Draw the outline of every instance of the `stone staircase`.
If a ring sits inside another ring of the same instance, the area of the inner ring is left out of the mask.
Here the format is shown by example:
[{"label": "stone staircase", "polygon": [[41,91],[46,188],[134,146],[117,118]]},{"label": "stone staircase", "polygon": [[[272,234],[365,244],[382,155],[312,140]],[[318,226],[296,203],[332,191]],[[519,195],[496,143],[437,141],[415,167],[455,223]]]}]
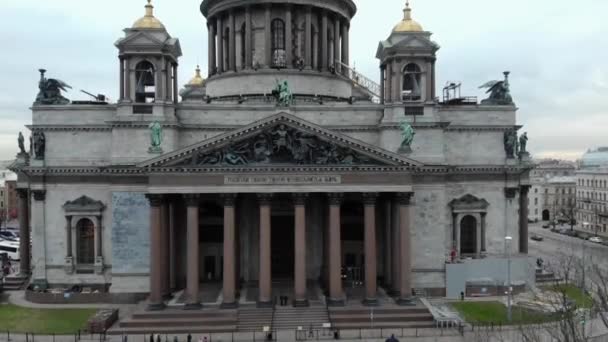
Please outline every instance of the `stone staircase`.
[{"label": "stone staircase", "polygon": [[560,281],[562,279],[557,278],[553,272],[548,272],[542,271],[544,272],[539,272],[537,271],[535,275],[537,285],[538,284],[543,284],[556,283]]},{"label": "stone staircase", "polygon": [[333,327],[340,329],[358,329],[381,328],[431,328],[435,327],[433,315],[425,306],[419,304],[411,307],[387,306],[373,308],[363,307],[358,307],[330,308],[329,314]]},{"label": "stone staircase", "polygon": [[147,334],[151,333],[170,334],[207,333],[232,332],[237,329],[237,310],[222,310],[213,308],[199,311],[187,311],[178,309],[152,312],[146,311],[137,312],[127,319],[121,321],[114,327],[109,330],[108,334],[112,335],[129,334]]},{"label": "stone staircase", "polygon": [[329,316],[326,306],[320,305],[312,305],[308,307],[277,306],[272,324],[272,328],[275,330],[297,330],[299,326],[304,330],[308,330],[312,325],[312,328],[317,330],[322,328],[324,323],[330,323]]},{"label": "stone staircase", "polygon": [[4,279],[3,286],[3,290],[6,291],[17,291],[25,289],[27,285],[29,278],[28,276],[23,276],[18,275],[14,276],[9,276]]},{"label": "stone staircase", "polygon": [[238,310],[238,318],[237,331],[242,332],[261,332],[265,326],[271,327],[273,318],[273,308],[257,308],[254,306],[241,306]]}]

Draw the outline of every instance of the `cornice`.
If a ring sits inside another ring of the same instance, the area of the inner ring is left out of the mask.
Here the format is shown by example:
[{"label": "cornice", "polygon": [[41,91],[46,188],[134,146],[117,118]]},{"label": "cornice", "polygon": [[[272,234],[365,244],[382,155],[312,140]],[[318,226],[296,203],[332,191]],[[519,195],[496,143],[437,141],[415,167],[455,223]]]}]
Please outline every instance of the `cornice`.
[{"label": "cornice", "polygon": [[111,131],[112,127],[108,125],[104,125],[100,124],[101,125],[27,125],[26,127],[33,131],[46,131],[44,132],[53,131]]},{"label": "cornice", "polygon": [[517,130],[521,129],[524,126],[518,125],[448,125],[445,130],[448,131],[510,131],[514,129]]}]

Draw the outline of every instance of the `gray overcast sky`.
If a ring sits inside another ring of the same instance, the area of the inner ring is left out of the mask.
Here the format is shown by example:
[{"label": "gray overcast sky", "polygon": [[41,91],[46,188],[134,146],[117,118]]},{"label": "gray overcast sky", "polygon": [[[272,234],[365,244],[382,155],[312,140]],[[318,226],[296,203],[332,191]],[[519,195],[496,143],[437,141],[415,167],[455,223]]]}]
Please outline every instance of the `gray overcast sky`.
[{"label": "gray overcast sky", "polygon": [[[608,24],[604,17],[608,10],[608,0],[412,0],[414,18],[434,34],[433,38],[439,45],[437,83],[440,88],[447,81],[463,81],[463,95],[483,96],[477,87],[486,81],[501,78],[503,70],[510,70],[513,96],[520,110],[518,120],[530,134],[529,148],[536,157],[557,157],[576,159],[589,148],[607,144],[608,108],[606,97],[608,90]],[[28,0],[3,0],[0,5],[0,154],[0,160],[13,158],[17,151],[16,134],[31,122],[30,106],[37,92],[38,68],[43,67],[49,70],[47,76],[62,79],[75,88],[66,97],[73,99],[85,99],[78,89],[107,94],[115,100],[118,92],[117,51],[113,44],[134,21],[143,15],[145,0],[56,0],[50,1]],[[374,57],[378,42],[387,38],[392,28],[401,19],[404,0],[355,0],[359,10],[351,26],[351,63],[373,80],[379,78],[378,63]],[[206,71],[207,37],[205,20],[199,12],[199,0],[154,0],[156,16],[164,23],[171,35],[180,39],[184,55],[180,61],[180,86],[189,80],[197,63]]]}]

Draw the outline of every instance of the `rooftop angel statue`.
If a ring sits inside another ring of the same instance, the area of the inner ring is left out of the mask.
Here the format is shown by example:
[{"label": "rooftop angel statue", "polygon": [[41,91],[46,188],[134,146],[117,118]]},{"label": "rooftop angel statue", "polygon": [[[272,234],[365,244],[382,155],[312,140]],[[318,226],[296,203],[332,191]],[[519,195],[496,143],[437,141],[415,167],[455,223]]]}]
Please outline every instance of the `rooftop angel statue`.
[{"label": "rooftop angel statue", "polygon": [[481,102],[481,104],[492,105],[513,105],[513,100],[510,93],[510,87],[508,79],[510,72],[506,71],[504,73],[505,79],[502,81],[490,81],[486,83],[479,87],[481,89],[485,88],[489,88],[487,93],[491,93],[489,97]]},{"label": "rooftop angel statue", "polygon": [[61,91],[67,91],[67,89],[73,88],[66,83],[58,79],[49,79],[45,78],[44,74],[46,73],[46,69],[40,69],[41,77],[39,84],[39,88],[40,90],[36,98],[35,104],[50,105],[66,105],[70,103],[70,100],[62,96]]}]

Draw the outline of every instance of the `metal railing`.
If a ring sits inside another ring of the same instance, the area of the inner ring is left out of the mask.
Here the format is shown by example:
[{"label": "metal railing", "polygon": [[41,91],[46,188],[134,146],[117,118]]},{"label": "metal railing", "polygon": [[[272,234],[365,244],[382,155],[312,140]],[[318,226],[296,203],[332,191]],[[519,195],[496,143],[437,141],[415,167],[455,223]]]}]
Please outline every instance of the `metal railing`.
[{"label": "metal railing", "polygon": [[378,84],[349,66],[350,65],[345,64],[338,60],[336,60],[335,63],[337,73],[340,73],[371,94],[373,97],[380,98],[381,94],[381,88],[380,84]]}]

